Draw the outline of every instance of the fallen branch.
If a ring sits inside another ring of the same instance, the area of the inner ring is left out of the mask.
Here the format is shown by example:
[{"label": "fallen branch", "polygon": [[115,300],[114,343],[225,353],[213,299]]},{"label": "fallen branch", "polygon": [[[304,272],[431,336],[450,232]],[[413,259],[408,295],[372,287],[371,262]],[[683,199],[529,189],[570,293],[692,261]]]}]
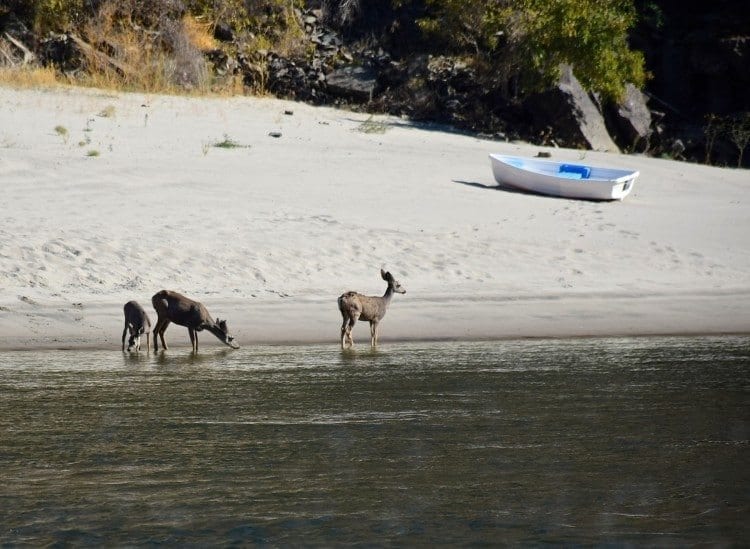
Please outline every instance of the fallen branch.
[{"label": "fallen branch", "polygon": [[4,57],[6,59],[7,65],[11,67],[15,67],[16,63],[8,53],[6,52],[4,47],[0,47],[0,52]]},{"label": "fallen branch", "polygon": [[6,32],[5,36],[8,41],[22,51],[24,57],[23,64],[28,64],[34,61],[35,57],[34,53],[30,50],[21,42]]},{"label": "fallen branch", "polygon": [[83,54],[99,63],[110,67],[116,71],[121,76],[125,76],[128,72],[127,68],[121,63],[104,53],[98,50],[76,35],[71,33],[69,37],[81,51]]}]

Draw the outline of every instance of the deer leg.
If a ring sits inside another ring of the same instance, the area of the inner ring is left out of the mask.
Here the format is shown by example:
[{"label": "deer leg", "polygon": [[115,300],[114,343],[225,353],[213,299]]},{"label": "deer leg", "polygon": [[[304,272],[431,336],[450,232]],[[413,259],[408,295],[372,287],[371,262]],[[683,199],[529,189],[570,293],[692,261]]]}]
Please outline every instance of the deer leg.
[{"label": "deer leg", "polygon": [[345,345],[347,329],[348,319],[344,318],[342,323],[341,330],[341,348],[345,350]]},{"label": "deer leg", "polygon": [[150,333],[148,332],[146,332],[147,346],[147,352],[150,351]]},{"label": "deer leg", "polygon": [[125,351],[125,341],[128,324],[126,320],[122,336],[122,351]]},{"label": "deer leg", "polygon": [[346,348],[347,341],[351,341],[351,326],[353,326],[352,317],[347,315],[343,315],[343,320],[341,330],[341,348],[344,349]]},{"label": "deer leg", "polygon": [[350,318],[350,314],[347,308],[341,306],[341,302],[339,306],[342,317],[341,334],[341,348],[342,350],[346,348],[346,340],[347,328]]},{"label": "deer leg", "polygon": [[162,327],[162,319],[158,318],[153,330],[154,336],[154,352],[158,351],[158,339],[160,331]]},{"label": "deer leg", "polygon": [[198,348],[197,335],[196,331],[192,328],[188,327],[192,350],[197,353]]},{"label": "deer leg", "polygon": [[377,346],[378,332],[378,322],[373,321],[370,323],[371,339],[371,347],[374,347],[373,348]]},{"label": "deer leg", "polygon": [[158,335],[161,328],[161,318],[158,318],[156,324],[155,324],[153,329],[154,337],[154,352],[158,351]]},{"label": "deer leg", "polygon": [[[164,333],[166,329],[171,322],[167,319],[163,319],[161,322],[161,326],[158,334],[161,340],[163,350],[168,350],[168,347],[165,341]],[[156,336],[155,338],[155,348],[156,346]]]},{"label": "deer leg", "polygon": [[354,343],[352,333],[353,328],[359,318],[360,313],[356,313],[350,317],[347,329],[347,338],[349,343],[349,347],[353,347]]},{"label": "deer leg", "polygon": [[163,326],[160,335],[162,346],[164,350],[168,350],[168,346],[167,345],[164,338],[164,334],[167,328],[171,322],[170,320],[166,319],[163,324]]},{"label": "deer leg", "polygon": [[163,334],[166,327],[169,322],[165,317],[158,317],[157,321],[153,331],[154,335],[154,350],[158,352],[158,343],[159,337],[161,337],[163,350],[167,348],[164,339]]}]

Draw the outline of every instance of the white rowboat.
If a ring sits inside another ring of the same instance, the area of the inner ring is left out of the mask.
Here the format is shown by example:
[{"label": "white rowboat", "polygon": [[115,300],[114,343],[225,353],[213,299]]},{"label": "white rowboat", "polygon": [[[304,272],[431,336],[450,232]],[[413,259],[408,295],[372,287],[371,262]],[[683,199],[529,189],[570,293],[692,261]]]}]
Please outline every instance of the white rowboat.
[{"label": "white rowboat", "polygon": [[490,154],[493,174],[498,183],[542,194],[562,197],[598,200],[621,200],[630,193],[640,171],[598,167],[574,163],[568,163],[532,158]]}]

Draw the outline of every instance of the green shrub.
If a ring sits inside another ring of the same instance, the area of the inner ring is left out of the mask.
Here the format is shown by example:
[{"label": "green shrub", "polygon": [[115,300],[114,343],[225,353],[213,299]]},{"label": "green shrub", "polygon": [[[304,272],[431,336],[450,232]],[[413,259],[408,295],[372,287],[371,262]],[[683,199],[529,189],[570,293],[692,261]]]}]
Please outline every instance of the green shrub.
[{"label": "green shrub", "polygon": [[190,12],[194,15],[208,21],[214,26],[220,22],[231,26],[235,32],[249,31],[263,34],[289,26],[291,9],[304,6],[304,0],[186,0],[185,4]]},{"label": "green shrub", "polygon": [[523,42],[520,48],[522,58],[532,63],[545,84],[558,77],[560,63],[573,65],[575,74],[584,86],[609,98],[619,99],[623,96],[625,83],[630,82],[641,88],[645,82],[644,58],[641,52],[630,51],[627,41],[627,31],[635,23],[636,15],[632,0],[557,0],[553,1],[535,0],[521,0],[524,5],[522,23]]},{"label": "green shrub", "polygon": [[[609,98],[620,98],[628,81],[641,88],[645,82],[644,58],[640,52],[630,50],[626,34],[636,19],[636,12],[632,0],[426,0],[426,15],[418,22],[424,34],[452,53],[471,52],[484,62],[495,68],[499,78],[520,83],[520,94],[543,89],[558,78],[561,63],[573,65],[576,76],[584,86]],[[411,0],[394,0],[394,5],[404,5]]]},{"label": "green shrub", "polygon": [[28,8],[31,21],[36,32],[41,35],[51,31],[56,32],[63,32],[73,30],[85,18],[84,7],[84,0],[30,0]]},{"label": "green shrub", "polygon": [[246,9],[244,0],[189,0],[186,4],[191,13],[210,22],[214,27],[219,23],[229,24],[236,31],[242,31],[250,27],[250,18]]}]

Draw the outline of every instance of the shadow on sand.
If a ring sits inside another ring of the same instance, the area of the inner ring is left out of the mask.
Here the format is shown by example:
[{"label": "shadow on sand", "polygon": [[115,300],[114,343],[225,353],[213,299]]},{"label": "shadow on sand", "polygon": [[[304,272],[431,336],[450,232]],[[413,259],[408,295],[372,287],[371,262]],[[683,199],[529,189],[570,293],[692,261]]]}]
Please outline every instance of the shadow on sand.
[{"label": "shadow on sand", "polygon": [[501,191],[518,194],[536,196],[548,196],[541,194],[510,186],[497,183],[489,185],[484,183],[452,179],[453,182],[471,187],[488,190]]}]

